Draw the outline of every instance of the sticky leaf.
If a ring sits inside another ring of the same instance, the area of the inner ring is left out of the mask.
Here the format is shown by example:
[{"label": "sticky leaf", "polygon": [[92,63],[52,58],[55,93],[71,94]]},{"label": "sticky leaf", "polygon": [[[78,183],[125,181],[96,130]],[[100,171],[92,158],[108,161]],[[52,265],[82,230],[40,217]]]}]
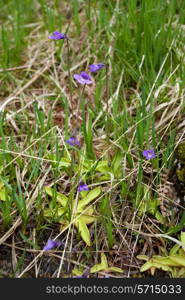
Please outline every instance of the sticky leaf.
[{"label": "sticky leaf", "polygon": [[98,187],[94,189],[88,193],[86,197],[79,201],[77,209],[77,211],[81,209],[82,208],[83,208],[96,198],[100,195],[101,191],[101,189],[102,188]]},{"label": "sticky leaf", "polygon": [[180,239],[181,241],[184,245],[185,248],[185,229],[183,228],[181,232]]},{"label": "sticky leaf", "polygon": [[76,225],[81,236],[85,243],[89,246],[91,245],[90,238],[90,234],[86,224],[85,223],[80,217],[75,223],[75,225]]},{"label": "sticky leaf", "polygon": [[58,192],[53,192],[55,191],[51,188],[46,186],[45,189],[46,193],[50,196],[52,197],[56,197],[57,202],[59,202],[62,206],[66,206],[66,205],[68,202],[68,198],[64,195]]},{"label": "sticky leaf", "polygon": [[185,257],[178,255],[173,255],[169,257],[171,258],[171,260],[178,264],[180,265],[178,266],[185,266]]},{"label": "sticky leaf", "polygon": [[123,273],[123,270],[121,268],[115,267],[110,267],[106,270],[113,272]]},{"label": "sticky leaf", "polygon": [[94,265],[91,269],[90,271],[91,273],[95,273],[101,271],[105,271],[109,268],[108,267],[107,259],[104,253],[101,253],[101,263],[99,264]]}]

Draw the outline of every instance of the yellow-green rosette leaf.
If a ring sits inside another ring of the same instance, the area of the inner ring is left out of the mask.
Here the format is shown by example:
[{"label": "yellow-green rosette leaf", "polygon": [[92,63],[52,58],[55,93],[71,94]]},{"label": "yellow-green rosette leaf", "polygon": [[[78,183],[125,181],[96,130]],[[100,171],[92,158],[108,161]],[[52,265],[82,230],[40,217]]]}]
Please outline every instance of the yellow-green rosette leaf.
[{"label": "yellow-green rosette leaf", "polygon": [[107,270],[111,272],[123,273],[123,270],[121,268],[115,267],[109,267]]},{"label": "yellow-green rosette leaf", "polygon": [[72,271],[72,274],[76,276],[82,276],[84,272],[83,270],[80,270],[76,268],[75,267]]},{"label": "yellow-green rosette leaf", "polygon": [[[78,210],[78,215],[76,216],[80,215],[80,219],[82,219],[86,224],[90,224],[94,222],[96,219],[96,217],[92,214],[94,214],[94,210],[93,207],[90,207],[90,208],[84,210],[85,209],[81,208],[82,209]],[[84,211],[84,212],[83,214],[83,209]]]},{"label": "yellow-green rosette leaf", "polygon": [[149,257],[146,255],[144,255],[140,254],[142,255],[137,255],[137,259],[147,261],[149,260]]},{"label": "yellow-green rosette leaf", "polygon": [[106,173],[109,172],[108,161],[106,160],[104,161],[100,161],[97,166],[96,169],[98,171],[102,173]]},{"label": "yellow-green rosette leaf", "polygon": [[0,200],[5,201],[7,199],[6,192],[6,191],[3,184],[1,182],[0,184]]},{"label": "yellow-green rosette leaf", "polygon": [[51,188],[46,186],[45,189],[46,193],[50,196],[52,197],[56,197],[57,202],[58,202],[64,207],[67,205],[68,201],[68,199],[65,195],[58,192],[53,192],[55,191]]},{"label": "yellow-green rosette leaf", "polygon": [[91,245],[90,238],[90,234],[86,224],[85,223],[80,217],[75,223],[76,227],[77,227],[80,234],[85,243],[89,246]]},{"label": "yellow-green rosette leaf", "polygon": [[152,258],[151,260],[147,262],[140,268],[140,272],[144,272],[145,271],[153,269],[151,268],[162,269],[163,271],[167,271],[172,272],[172,271],[171,267],[168,266],[160,263],[158,262],[153,262]]},{"label": "yellow-green rosette leaf", "polygon": [[107,259],[104,253],[101,253],[101,263],[99,264],[94,265],[90,270],[90,273],[95,273],[100,271],[104,271],[108,269],[108,266]]},{"label": "yellow-green rosette leaf", "polygon": [[185,266],[185,257],[183,256],[177,255],[173,255],[171,256],[170,257],[170,258],[172,261],[180,266]]},{"label": "yellow-green rosette leaf", "polygon": [[101,188],[99,187],[98,187],[94,189],[87,194],[83,199],[79,201],[77,209],[77,211],[81,211],[79,210],[83,208],[86,206],[92,201],[99,196],[101,192]]},{"label": "yellow-green rosette leaf", "polygon": [[184,245],[185,248],[185,228],[183,228],[181,232],[180,239],[181,241]]},{"label": "yellow-green rosette leaf", "polygon": [[155,264],[156,263],[162,264],[167,266],[178,267],[179,265],[179,264],[172,260],[170,256],[165,257],[161,256],[153,256],[152,260]]},{"label": "yellow-green rosette leaf", "polygon": [[66,211],[66,209],[62,208],[58,208],[53,210],[49,209],[45,209],[44,212],[44,216],[47,217],[53,217],[58,218],[62,216]]},{"label": "yellow-green rosette leaf", "polygon": [[107,259],[105,254],[103,253],[101,253],[101,264],[104,270],[106,270],[108,267]]},{"label": "yellow-green rosette leaf", "polygon": [[170,250],[169,254],[171,255],[169,256],[173,255],[177,253],[181,246],[179,244],[175,244]]},{"label": "yellow-green rosette leaf", "polygon": [[86,215],[82,215],[80,218],[84,223],[88,225],[89,224],[93,223],[96,219],[97,218],[92,216]]},{"label": "yellow-green rosette leaf", "polygon": [[71,166],[71,162],[70,159],[66,158],[62,158],[59,162],[59,167],[70,167]]},{"label": "yellow-green rosette leaf", "polygon": [[153,263],[151,261],[147,261],[145,264],[144,263],[140,269],[140,272],[144,272],[151,269],[153,267]]},{"label": "yellow-green rosette leaf", "polygon": [[102,264],[96,264],[98,265],[94,265],[92,268],[91,266],[90,273],[96,273],[105,269],[102,268]]},{"label": "yellow-green rosette leaf", "polygon": [[83,208],[83,207],[79,209],[78,209],[77,213],[79,214],[83,214],[83,211],[85,215],[93,215],[94,211],[94,208],[92,206],[88,208]]}]

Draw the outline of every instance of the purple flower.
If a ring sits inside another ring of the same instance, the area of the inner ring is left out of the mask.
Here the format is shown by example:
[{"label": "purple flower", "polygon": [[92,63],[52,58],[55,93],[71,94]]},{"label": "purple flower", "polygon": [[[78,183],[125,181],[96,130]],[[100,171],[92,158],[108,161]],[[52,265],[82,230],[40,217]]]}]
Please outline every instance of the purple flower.
[{"label": "purple flower", "polygon": [[146,160],[147,158],[148,160],[154,158],[155,158],[156,154],[155,155],[154,149],[150,149],[148,150],[144,150],[142,153],[145,158],[146,156]]},{"label": "purple flower", "polygon": [[89,187],[85,184],[82,182],[81,182],[78,188],[78,192],[85,191],[89,191]]},{"label": "purple flower", "polygon": [[57,247],[61,245],[62,243],[61,242],[49,239],[43,249],[45,251],[47,251]]},{"label": "purple flower", "polygon": [[104,63],[99,63],[97,64],[91,64],[89,67],[90,72],[96,72],[106,66],[105,65]]},{"label": "purple flower", "polygon": [[74,74],[73,76],[75,80],[79,83],[84,85],[87,84],[92,84],[92,79],[89,74],[86,73],[86,72],[82,72],[79,74]]},{"label": "purple flower", "polygon": [[65,141],[66,143],[72,146],[74,146],[78,145],[79,147],[80,144],[78,140],[73,137],[70,137],[69,139]]},{"label": "purple flower", "polygon": [[52,33],[54,34],[52,35],[50,35],[49,38],[55,40],[65,39],[68,37],[66,35],[61,33],[57,31],[56,31]]}]

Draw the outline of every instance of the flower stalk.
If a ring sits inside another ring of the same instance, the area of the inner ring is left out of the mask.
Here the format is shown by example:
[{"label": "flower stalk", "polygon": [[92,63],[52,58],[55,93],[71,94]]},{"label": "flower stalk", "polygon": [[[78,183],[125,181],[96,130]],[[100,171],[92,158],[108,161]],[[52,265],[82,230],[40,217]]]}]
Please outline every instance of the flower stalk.
[{"label": "flower stalk", "polygon": [[73,98],[72,89],[72,84],[71,73],[70,69],[71,67],[70,56],[70,51],[69,40],[67,37],[66,41],[67,45],[67,61],[68,75],[69,83],[70,95],[70,99],[71,107],[73,107],[72,98]]},{"label": "flower stalk", "polygon": [[106,134],[107,142],[109,143],[110,136],[109,129],[109,123],[108,119],[109,111],[109,102],[108,104],[109,98],[109,92],[108,79],[109,81],[108,72],[108,65],[107,63],[105,67],[106,73],[106,79],[105,77],[106,83],[106,88],[105,86],[106,90],[106,127],[105,125],[106,129]]}]

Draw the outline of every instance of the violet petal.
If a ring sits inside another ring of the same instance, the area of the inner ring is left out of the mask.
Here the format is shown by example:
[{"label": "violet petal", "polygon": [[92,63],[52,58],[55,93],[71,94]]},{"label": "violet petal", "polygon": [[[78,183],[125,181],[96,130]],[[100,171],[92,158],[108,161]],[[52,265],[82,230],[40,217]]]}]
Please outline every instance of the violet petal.
[{"label": "violet petal", "polygon": [[96,72],[106,66],[105,65],[104,63],[99,63],[97,64],[91,64],[89,67],[90,72]]},{"label": "violet petal", "polygon": [[51,249],[59,247],[62,243],[61,242],[49,239],[48,240],[46,244],[43,249],[45,251],[51,250]]},{"label": "violet petal", "polygon": [[65,141],[66,143],[72,146],[74,146],[78,145],[79,147],[80,144],[78,140],[73,137],[70,137],[69,139]]},{"label": "violet petal", "polygon": [[145,158],[149,160],[150,159],[155,158],[156,155],[154,149],[150,149],[148,150],[144,150],[142,153]]}]

